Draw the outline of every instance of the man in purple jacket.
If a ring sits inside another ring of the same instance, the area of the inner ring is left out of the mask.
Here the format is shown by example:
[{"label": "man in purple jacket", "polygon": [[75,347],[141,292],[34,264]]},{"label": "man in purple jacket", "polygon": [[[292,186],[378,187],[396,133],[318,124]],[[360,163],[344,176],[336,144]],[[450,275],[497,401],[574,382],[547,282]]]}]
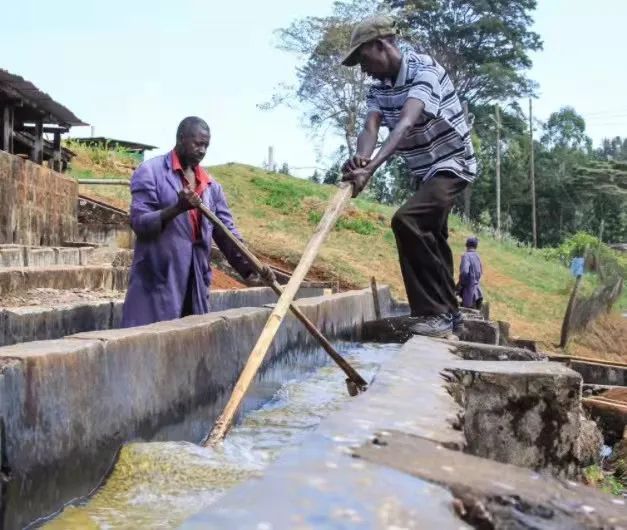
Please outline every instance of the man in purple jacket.
[{"label": "man in purple jacket", "polygon": [[210,143],[210,130],[205,121],[196,117],[187,117],[178,126],[175,148],[167,154],[142,163],[133,174],[131,181],[132,199],[130,217],[136,240],[128,290],[123,308],[122,327],[138,326],[195,314],[203,314],[209,311],[208,292],[211,281],[210,255],[212,238],[230,263],[245,280],[252,284],[261,284],[260,279],[246,259],[220,230],[214,228],[196,207],[203,201],[240,240],[222,188],[200,165]]},{"label": "man in purple jacket", "polygon": [[480,281],[482,274],[482,266],[480,258],[477,252],[478,240],[475,236],[468,238],[466,242],[466,252],[462,256],[460,267],[458,289],[462,299],[462,306],[467,308],[480,309],[482,304],[483,298],[482,292],[480,286]]}]

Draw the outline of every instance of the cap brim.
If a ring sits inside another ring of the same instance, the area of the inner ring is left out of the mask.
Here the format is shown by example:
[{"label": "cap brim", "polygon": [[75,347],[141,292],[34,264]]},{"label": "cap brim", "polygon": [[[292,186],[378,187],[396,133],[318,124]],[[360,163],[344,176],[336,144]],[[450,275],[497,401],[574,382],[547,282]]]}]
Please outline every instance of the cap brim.
[{"label": "cap brim", "polygon": [[357,65],[358,61],[358,55],[357,53],[361,45],[360,43],[359,45],[355,46],[347,53],[342,61],[342,65],[350,67]]}]

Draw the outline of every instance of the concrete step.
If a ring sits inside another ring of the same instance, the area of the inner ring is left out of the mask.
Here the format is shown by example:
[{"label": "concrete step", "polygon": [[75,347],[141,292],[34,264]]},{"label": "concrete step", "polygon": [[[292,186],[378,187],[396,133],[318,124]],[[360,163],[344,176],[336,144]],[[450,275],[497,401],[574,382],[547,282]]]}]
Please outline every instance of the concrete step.
[{"label": "concrete step", "polygon": [[[374,342],[388,342],[403,343],[410,339],[415,334],[411,331],[411,327],[415,324],[416,318],[405,315],[403,316],[392,317],[365,323],[363,330],[362,340]],[[482,318],[471,318],[465,317],[463,329],[459,335],[460,340],[468,342],[474,342],[497,345],[500,344],[500,331],[499,324]]]},{"label": "concrete step", "polygon": [[87,265],[94,251],[94,247],[35,247],[20,245],[0,245],[0,268],[35,267],[48,267],[58,265],[68,265],[72,266]]},{"label": "concrete step", "polygon": [[[78,289],[124,291],[128,283],[128,268],[108,266],[55,265],[43,267],[36,266],[32,267],[8,268],[0,269],[0,297],[15,296],[36,288],[64,290]],[[1,305],[11,305],[4,297]]]}]

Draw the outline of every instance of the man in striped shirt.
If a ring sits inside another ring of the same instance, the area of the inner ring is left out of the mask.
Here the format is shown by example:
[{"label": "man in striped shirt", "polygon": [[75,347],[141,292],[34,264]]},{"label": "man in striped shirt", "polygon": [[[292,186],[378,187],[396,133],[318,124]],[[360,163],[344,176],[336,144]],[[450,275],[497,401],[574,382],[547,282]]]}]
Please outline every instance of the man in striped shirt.
[{"label": "man in striped shirt", "polygon": [[[357,25],[352,34],[350,51],[342,62],[347,66],[360,65],[363,71],[379,82],[370,88],[367,100],[367,114],[365,126],[358,138],[356,155],[345,163],[343,180],[352,182],[355,196],[362,191],[375,171],[396,153],[404,157],[409,168],[415,193],[393,216],[392,227],[396,240],[404,282],[412,314],[417,320],[413,327],[415,333],[432,336],[444,336],[462,325],[453,276],[453,258],[448,242],[448,217],[455,198],[476,176],[476,162],[468,128],[460,101],[449,77],[442,67],[431,57],[420,54],[398,41],[394,20],[384,16],[374,16]],[[372,160],[381,124],[391,132]]]}]

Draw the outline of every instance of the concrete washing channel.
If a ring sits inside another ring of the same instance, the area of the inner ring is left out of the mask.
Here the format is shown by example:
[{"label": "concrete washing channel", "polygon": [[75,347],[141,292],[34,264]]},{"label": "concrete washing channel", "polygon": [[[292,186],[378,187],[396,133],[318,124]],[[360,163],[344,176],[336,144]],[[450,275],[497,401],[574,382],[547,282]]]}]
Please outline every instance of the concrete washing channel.
[{"label": "concrete washing channel", "polygon": [[[576,482],[582,465],[597,456],[602,439],[593,422],[585,419],[581,407],[581,375],[530,350],[500,345],[500,326],[473,316],[462,342],[410,337],[395,354],[384,358],[366,393],[344,401],[255,476],[231,483],[209,507],[193,509],[174,524],[129,525],[117,528],[160,527],[250,529],[329,528],[627,528],[627,511],[623,499],[613,498]],[[199,441],[207,433],[225,401],[270,311],[269,307],[244,307],[126,330],[108,329],[0,348],[0,450],[2,470],[0,517],[4,529],[20,528],[89,493],[103,481],[123,443],[142,441]],[[375,324],[371,291],[366,290],[299,299],[298,307],[330,337],[336,339],[394,339]],[[306,364],[314,344],[298,321],[290,317],[282,326],[265,367],[267,374],[282,360],[294,355]],[[387,287],[378,291],[385,316],[396,310]],[[93,519],[88,528],[116,528]],[[122,451],[120,466],[134,449],[132,445]],[[242,421],[256,433],[254,420]],[[408,338],[402,329],[395,337]]]}]

